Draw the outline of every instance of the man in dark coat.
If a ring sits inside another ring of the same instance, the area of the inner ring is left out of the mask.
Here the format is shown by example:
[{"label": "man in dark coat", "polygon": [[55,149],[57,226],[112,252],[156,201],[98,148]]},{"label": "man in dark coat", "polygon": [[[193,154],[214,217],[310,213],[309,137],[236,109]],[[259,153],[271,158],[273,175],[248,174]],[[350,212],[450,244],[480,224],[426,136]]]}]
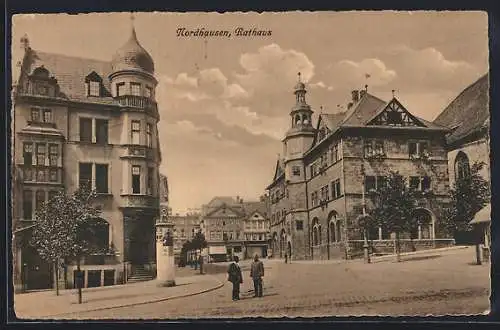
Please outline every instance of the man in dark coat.
[{"label": "man in dark coat", "polygon": [[233,284],[232,297],[233,301],[238,300],[241,298],[239,296],[240,292],[240,284],[243,283],[243,279],[241,271],[239,264],[238,265],[239,260],[238,256],[234,256],[234,262],[229,265],[228,270],[228,281],[229,281]]},{"label": "man in dark coat", "polygon": [[262,278],[264,275],[264,269],[263,262],[259,260],[259,258],[257,254],[256,254],[252,263],[251,267],[250,276],[252,277],[254,284],[254,297],[262,297],[263,295],[262,282]]}]

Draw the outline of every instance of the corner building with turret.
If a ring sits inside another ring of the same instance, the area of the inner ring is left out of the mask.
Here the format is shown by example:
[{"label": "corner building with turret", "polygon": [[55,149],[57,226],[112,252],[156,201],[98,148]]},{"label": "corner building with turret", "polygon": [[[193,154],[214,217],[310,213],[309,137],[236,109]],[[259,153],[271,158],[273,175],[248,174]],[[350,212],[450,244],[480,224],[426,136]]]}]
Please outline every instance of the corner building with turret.
[{"label": "corner building with turret", "polygon": [[[101,219],[95,219],[99,228],[93,243],[100,253],[83,257],[82,266],[85,287],[119,284],[134,280],[152,278],[155,273],[155,221],[159,214],[159,168],[161,157],[157,125],[160,118],[155,97],[156,80],[153,59],[139,42],[133,27],[124,45],[118,49],[110,62],[55,54],[32,49],[26,36],[20,41],[25,54],[18,65],[21,70],[18,77],[14,77],[13,100],[14,113],[13,134],[13,216],[12,220],[14,281],[16,289],[24,290],[49,288],[53,286],[52,268],[41,260],[34,249],[28,244],[33,226],[35,211],[60,189],[70,194],[83,185],[95,190],[99,196],[97,205],[102,211]],[[75,263],[62,260],[59,266],[61,287],[74,288]]]},{"label": "corner building with turret", "polygon": [[[365,234],[358,224],[364,209],[370,211],[374,206],[368,195],[382,184],[391,171],[396,171],[405,176],[409,185],[419,193],[413,216],[417,218],[418,227],[402,235],[401,247],[404,252],[453,245],[454,241],[446,236],[440,222],[443,208],[447,205],[449,189],[446,144],[447,128],[414,116],[394,97],[388,101],[384,101],[364,90],[354,90],[346,111],[335,113],[320,113],[314,126],[313,110],[306,100],[306,85],[299,80],[294,89],[295,103],[290,112],[290,126],[283,140],[283,153],[276,162],[273,179],[267,188],[270,200],[272,256],[278,258],[292,255],[292,259],[349,259],[362,256]],[[394,253],[395,235],[384,228],[373,228],[366,235],[372,253],[381,254]]]}]

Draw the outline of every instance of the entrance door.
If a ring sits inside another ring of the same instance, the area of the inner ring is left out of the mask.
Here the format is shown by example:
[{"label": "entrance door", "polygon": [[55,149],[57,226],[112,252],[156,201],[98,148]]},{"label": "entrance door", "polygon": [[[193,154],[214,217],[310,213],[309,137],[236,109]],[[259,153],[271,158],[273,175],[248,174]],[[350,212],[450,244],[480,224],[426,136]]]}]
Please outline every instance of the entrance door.
[{"label": "entrance door", "polygon": [[23,249],[22,258],[22,270],[23,282],[28,290],[45,289],[53,288],[52,269],[51,265],[43,261],[39,256],[34,248],[28,247]]},{"label": "entrance door", "polygon": [[154,255],[150,255],[155,251],[153,249],[155,240],[155,236],[154,227],[152,223],[149,219],[145,218],[139,218],[135,219],[133,227],[130,233],[130,240],[129,259],[131,263],[137,265],[141,264],[146,264],[152,259]]}]

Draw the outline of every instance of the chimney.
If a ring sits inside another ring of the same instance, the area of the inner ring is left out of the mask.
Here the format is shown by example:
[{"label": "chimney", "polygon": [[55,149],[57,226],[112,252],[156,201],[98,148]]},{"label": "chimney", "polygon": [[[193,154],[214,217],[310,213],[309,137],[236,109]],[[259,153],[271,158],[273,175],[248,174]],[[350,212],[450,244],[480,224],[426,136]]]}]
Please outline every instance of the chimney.
[{"label": "chimney", "polygon": [[358,90],[354,90],[350,93],[352,93],[352,102],[355,103],[359,101],[359,92]]},{"label": "chimney", "polygon": [[347,108],[348,110],[352,108],[353,104],[353,102],[349,102],[347,106]]},{"label": "chimney", "polygon": [[240,197],[238,196],[236,196],[236,202],[238,203],[240,201]]}]

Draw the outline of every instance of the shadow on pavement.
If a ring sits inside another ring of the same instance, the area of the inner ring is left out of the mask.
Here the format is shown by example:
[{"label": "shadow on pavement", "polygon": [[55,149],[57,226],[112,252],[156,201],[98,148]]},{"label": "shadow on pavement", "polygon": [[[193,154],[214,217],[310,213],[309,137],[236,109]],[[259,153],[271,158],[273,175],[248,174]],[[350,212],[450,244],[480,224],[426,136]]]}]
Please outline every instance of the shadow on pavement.
[{"label": "shadow on pavement", "polygon": [[410,258],[406,258],[402,260],[402,262],[417,261],[433,259],[436,259],[441,257],[441,255],[431,255],[429,256],[419,256]]}]

